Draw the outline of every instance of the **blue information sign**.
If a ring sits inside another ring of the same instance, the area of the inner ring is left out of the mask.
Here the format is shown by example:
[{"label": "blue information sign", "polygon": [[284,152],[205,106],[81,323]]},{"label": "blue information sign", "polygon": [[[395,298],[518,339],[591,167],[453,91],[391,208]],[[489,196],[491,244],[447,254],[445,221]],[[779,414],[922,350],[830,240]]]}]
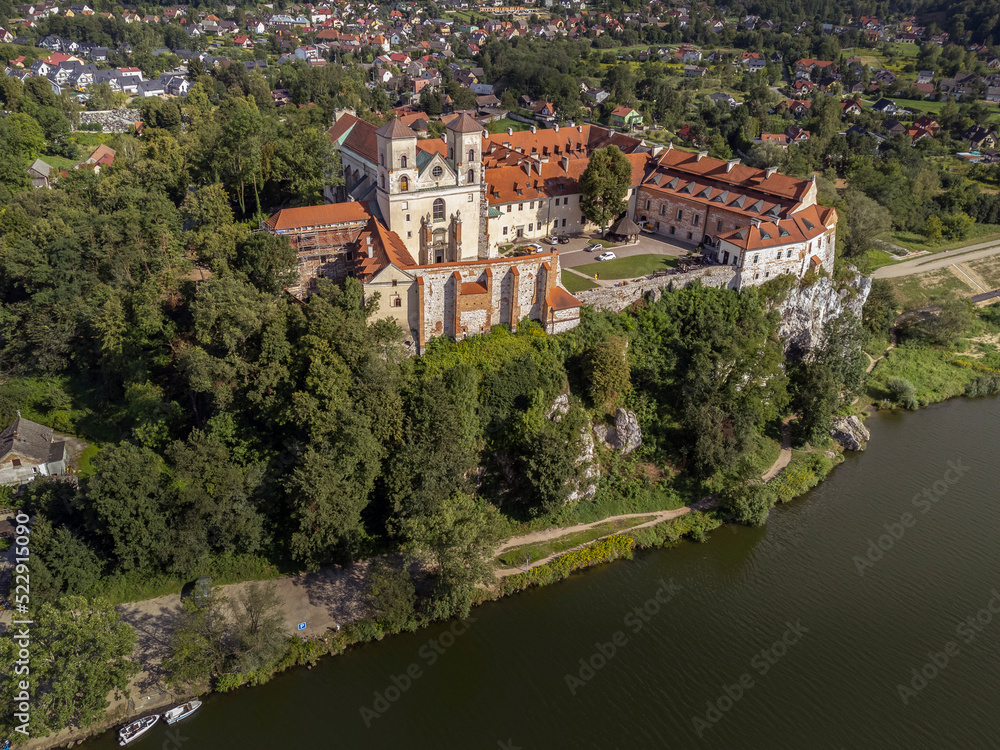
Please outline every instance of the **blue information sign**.
[{"label": "blue information sign", "polygon": [[304,630],[306,627],[306,622],[302,622],[298,624],[297,629],[300,630]]}]

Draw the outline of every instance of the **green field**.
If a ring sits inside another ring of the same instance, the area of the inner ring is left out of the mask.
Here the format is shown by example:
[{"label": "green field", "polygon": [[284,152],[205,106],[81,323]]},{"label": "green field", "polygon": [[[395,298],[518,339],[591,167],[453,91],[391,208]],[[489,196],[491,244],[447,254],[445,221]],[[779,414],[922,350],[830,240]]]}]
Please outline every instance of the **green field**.
[{"label": "green field", "polygon": [[561,280],[562,284],[569,292],[574,293],[596,288],[600,285],[581,276],[564,269],[561,273]]},{"label": "green field", "polygon": [[599,278],[615,280],[636,278],[659,271],[663,271],[677,266],[677,257],[649,254],[631,256],[608,261],[598,262],[576,267],[577,271],[592,276],[599,273]]},{"label": "green field", "polygon": [[890,279],[888,280],[895,292],[897,300],[902,309],[914,309],[960,297],[967,298],[973,293],[971,287],[946,268],[924,273]]},{"label": "green field", "polygon": [[505,118],[500,120],[491,122],[487,124],[486,128],[489,133],[494,134],[504,133],[509,128],[513,129],[515,132],[529,129],[531,125]]}]

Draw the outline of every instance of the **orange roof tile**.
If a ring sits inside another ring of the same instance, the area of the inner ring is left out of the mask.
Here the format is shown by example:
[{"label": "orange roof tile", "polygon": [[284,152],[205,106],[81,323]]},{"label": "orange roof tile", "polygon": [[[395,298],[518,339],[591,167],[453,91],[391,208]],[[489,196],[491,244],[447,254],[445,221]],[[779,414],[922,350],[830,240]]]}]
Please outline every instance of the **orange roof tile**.
[{"label": "orange roof tile", "polygon": [[485,294],[487,291],[486,285],[478,282],[463,282],[461,285],[461,294],[466,295]]},{"label": "orange roof tile", "polygon": [[837,215],[835,209],[814,205],[787,218],[774,222],[762,222],[757,226],[750,226],[719,235],[718,239],[729,243],[745,250],[765,249],[815,239],[827,231],[828,225],[837,223]]},{"label": "orange roof tile", "polygon": [[266,220],[265,226],[276,232],[282,232],[311,227],[327,227],[343,224],[369,221],[370,216],[365,203],[357,202],[340,203],[306,207],[281,209]]},{"label": "orange roof tile", "polygon": [[559,311],[574,308],[582,307],[582,303],[570,293],[564,289],[557,286],[546,295],[546,303],[552,310]]},{"label": "orange roof tile", "polygon": [[401,269],[413,268],[416,264],[399,235],[389,230],[373,216],[357,240],[357,258],[355,264],[355,274],[364,284],[391,264]]}]

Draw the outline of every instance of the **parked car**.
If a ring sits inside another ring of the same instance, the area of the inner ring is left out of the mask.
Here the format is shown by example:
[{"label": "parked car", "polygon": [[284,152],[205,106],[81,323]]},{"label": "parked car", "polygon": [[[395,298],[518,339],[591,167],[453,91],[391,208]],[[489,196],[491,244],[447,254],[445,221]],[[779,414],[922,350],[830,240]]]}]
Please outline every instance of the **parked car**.
[{"label": "parked car", "polygon": [[560,244],[567,244],[571,241],[569,236],[564,234],[564,235],[559,235],[558,240]]},{"label": "parked car", "polygon": [[550,236],[545,238],[545,241],[552,245],[556,245],[559,241],[559,239],[557,235],[552,235]]},{"label": "parked car", "polygon": [[584,252],[592,252],[603,249],[602,245],[595,243],[584,248]]},{"label": "parked car", "polygon": [[615,253],[610,251],[602,253],[596,257],[596,261],[604,261],[617,259]]},{"label": "parked car", "polygon": [[540,245],[536,243],[530,243],[522,247],[530,253],[536,253],[543,252],[544,248]]}]

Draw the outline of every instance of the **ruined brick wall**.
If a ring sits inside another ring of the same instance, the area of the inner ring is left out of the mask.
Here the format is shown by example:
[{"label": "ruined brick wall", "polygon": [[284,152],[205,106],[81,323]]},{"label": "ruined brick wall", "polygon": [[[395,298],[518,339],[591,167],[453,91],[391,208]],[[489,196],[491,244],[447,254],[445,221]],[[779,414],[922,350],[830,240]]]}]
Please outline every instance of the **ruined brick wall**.
[{"label": "ruined brick wall", "polygon": [[705,286],[720,288],[735,288],[737,273],[735,268],[727,266],[714,266],[685,273],[634,282],[618,287],[607,287],[580,292],[575,295],[581,302],[598,310],[620,312],[626,309],[645,296],[649,296],[653,301],[658,300],[665,289],[684,287],[695,281],[699,281]]}]

